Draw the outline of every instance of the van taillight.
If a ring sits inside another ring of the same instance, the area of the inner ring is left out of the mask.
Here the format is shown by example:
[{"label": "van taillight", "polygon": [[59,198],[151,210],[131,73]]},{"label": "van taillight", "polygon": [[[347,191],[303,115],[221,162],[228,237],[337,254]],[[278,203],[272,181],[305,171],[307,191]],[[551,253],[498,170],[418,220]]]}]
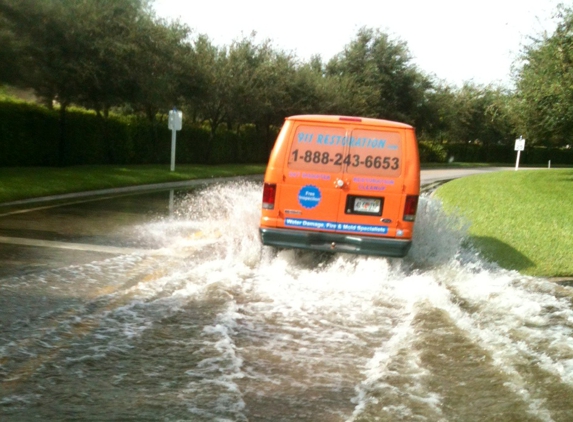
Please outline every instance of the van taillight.
[{"label": "van taillight", "polygon": [[417,209],[418,200],[418,196],[416,195],[408,195],[406,198],[404,212],[403,220],[411,222],[415,221],[415,217]]},{"label": "van taillight", "polygon": [[263,201],[262,208],[271,210],[274,209],[275,200],[276,194],[276,184],[274,184],[264,183],[263,194]]}]

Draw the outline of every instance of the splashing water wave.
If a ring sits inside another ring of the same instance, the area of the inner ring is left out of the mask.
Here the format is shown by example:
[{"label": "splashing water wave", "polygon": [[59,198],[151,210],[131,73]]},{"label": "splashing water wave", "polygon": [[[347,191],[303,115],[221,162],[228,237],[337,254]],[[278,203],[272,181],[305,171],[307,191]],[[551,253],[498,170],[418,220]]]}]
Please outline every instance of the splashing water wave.
[{"label": "splashing water wave", "polygon": [[[172,252],[163,258],[139,256],[120,257],[94,265],[54,271],[24,280],[29,286],[40,281],[67,282],[93,274],[93,285],[111,277],[116,290],[96,296],[81,307],[69,303],[74,312],[52,311],[51,318],[58,322],[49,329],[43,314],[44,331],[31,334],[51,348],[61,349],[51,370],[44,361],[35,371],[67,385],[77,373],[90,380],[109,377],[126,404],[137,397],[142,415],[163,415],[165,420],[246,421],[367,421],[532,420],[553,421],[573,419],[573,314],[571,289],[502,269],[482,259],[469,243],[464,219],[444,213],[438,200],[421,197],[412,249],[404,260],[262,248],[258,235],[260,184],[246,182],[212,186],[179,201],[175,217],[137,228],[155,244]],[[16,393],[3,397],[4,408],[27,409],[50,395],[65,407],[64,386],[47,391],[45,378],[31,377],[35,385],[25,397]],[[26,342],[7,327],[0,357],[36,352],[39,344]],[[97,386],[75,381],[97,403],[107,397]],[[10,365],[3,365],[6,376],[18,376]],[[92,325],[81,337],[77,325]],[[74,337],[73,343],[61,343],[63,334]],[[91,407],[94,420],[100,414]],[[12,279],[11,287],[22,286]]]}]

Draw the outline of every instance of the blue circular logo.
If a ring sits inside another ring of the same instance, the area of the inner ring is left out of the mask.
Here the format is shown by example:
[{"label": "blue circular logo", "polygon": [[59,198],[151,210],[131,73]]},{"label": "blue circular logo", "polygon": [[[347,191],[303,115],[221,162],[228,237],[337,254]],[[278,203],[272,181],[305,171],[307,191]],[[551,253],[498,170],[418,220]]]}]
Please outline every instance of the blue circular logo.
[{"label": "blue circular logo", "polygon": [[321,193],[318,187],[311,185],[306,185],[301,188],[299,192],[298,199],[301,206],[305,208],[310,209],[314,208],[320,203],[321,197]]}]

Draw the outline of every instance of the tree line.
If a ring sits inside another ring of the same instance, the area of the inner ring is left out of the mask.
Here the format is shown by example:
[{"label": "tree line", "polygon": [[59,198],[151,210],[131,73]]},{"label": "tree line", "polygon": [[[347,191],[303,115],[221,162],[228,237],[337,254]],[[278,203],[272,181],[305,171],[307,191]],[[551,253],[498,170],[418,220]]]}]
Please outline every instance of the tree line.
[{"label": "tree line", "polygon": [[573,31],[573,12],[561,5],[557,10],[558,27],[552,34],[539,34],[522,52],[517,64],[512,88],[468,82],[461,87],[455,87],[426,74],[414,64],[407,44],[377,29],[361,28],[338,55],[325,62],[318,54],[307,61],[274,47],[271,40],[257,41],[256,34],[238,39],[226,46],[215,46],[206,34],[196,34],[184,23],[157,18],[149,0],[0,0],[0,84],[31,88],[44,105],[59,111],[61,155],[66,151],[66,113],[72,105],[95,111],[104,128],[110,113],[140,115],[157,125],[174,106],[184,110],[186,123],[209,128],[204,156],[208,162],[213,140],[220,129],[239,130],[247,125],[255,128],[270,151],[276,131],[286,116],[305,113],[356,115],[402,121],[416,127],[419,139],[436,143],[475,143],[483,145],[512,145],[516,137],[523,135],[530,145],[562,147],[570,144],[573,127]]}]

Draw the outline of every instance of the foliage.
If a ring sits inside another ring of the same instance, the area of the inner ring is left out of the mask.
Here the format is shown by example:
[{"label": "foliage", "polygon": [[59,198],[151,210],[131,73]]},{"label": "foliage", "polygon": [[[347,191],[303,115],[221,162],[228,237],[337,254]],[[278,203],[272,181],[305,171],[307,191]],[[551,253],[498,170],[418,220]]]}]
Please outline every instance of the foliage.
[{"label": "foliage", "polygon": [[560,20],[554,33],[550,35],[544,34],[525,49],[521,57],[522,63],[517,73],[516,82],[517,87],[515,107],[521,130],[528,141],[537,144],[548,146],[563,146],[570,143],[573,135],[573,10],[561,6],[558,10]]},{"label": "foliage", "polygon": [[[149,164],[170,163],[171,134],[165,121],[159,126],[142,116],[133,115],[125,116],[110,114],[105,127],[101,125],[100,119],[95,113],[73,108],[68,111],[67,121],[69,146],[65,160],[71,165],[88,164]],[[58,164],[59,118],[59,111],[36,105],[21,102],[3,101],[0,105],[0,166],[53,166]],[[177,133],[177,163],[202,163],[215,164],[228,163],[267,162],[266,147],[258,132],[247,126],[237,133],[222,129],[218,131],[213,139],[213,153],[207,163],[204,159],[206,146],[210,131],[195,125],[190,121],[184,120],[184,128]],[[113,163],[110,158],[105,136],[112,140]]]},{"label": "foliage", "polygon": [[[561,22],[554,34],[542,37],[525,50],[513,91],[494,86],[480,86],[469,82],[458,88],[428,77],[414,65],[407,44],[377,29],[361,28],[340,53],[326,63],[318,55],[303,63],[293,55],[276,49],[270,40],[257,41],[255,33],[236,40],[228,46],[215,46],[206,35],[195,34],[183,23],[155,18],[148,0],[0,0],[0,83],[32,89],[48,108],[59,111],[57,128],[50,126],[48,145],[55,150],[44,154],[44,161],[56,165],[74,164],[80,156],[89,162],[96,157],[103,162],[118,163],[133,159],[143,162],[162,159],[165,113],[174,107],[184,110],[186,126],[191,132],[206,124],[209,131],[192,134],[206,139],[188,155],[194,160],[214,162],[244,157],[228,151],[243,151],[251,157],[269,156],[277,131],[286,116],[297,114],[334,114],[368,116],[405,122],[415,125],[419,140],[433,143],[419,146],[423,156],[433,160],[444,160],[444,152],[434,142],[457,151],[446,154],[489,160],[491,154],[503,151],[501,159],[510,161],[509,149],[517,136],[524,134],[529,144],[558,147],[570,144],[573,129],[572,12],[564,7],[559,9]],[[87,136],[76,145],[78,117],[66,115],[72,105],[96,111],[98,120],[85,120]],[[129,131],[119,136],[114,110],[136,119],[145,118],[149,124],[137,123],[134,139]],[[39,132],[24,142],[36,152],[44,149]],[[255,146],[242,146],[245,126]],[[100,137],[97,148],[87,143],[92,135]],[[77,154],[81,144],[91,153]],[[476,149],[468,146],[470,141],[485,147]],[[221,150],[221,142],[236,143]],[[6,136],[19,139],[18,133]]]},{"label": "foliage", "polygon": [[[516,153],[513,145],[494,144],[482,145],[475,143],[438,143],[426,141],[419,142],[421,163],[428,163],[452,162],[473,163],[515,164],[516,160]],[[520,154],[520,163],[523,165],[531,165],[547,167],[550,160],[552,165],[560,165],[573,166],[573,150],[565,148],[552,148],[533,146],[527,146],[524,151]]]},{"label": "foliage", "polygon": [[427,142],[419,142],[419,151],[420,161],[423,163],[445,163],[448,157],[448,153],[445,147],[439,143]]},{"label": "foliage", "polygon": [[326,74],[334,79],[340,87],[338,102],[339,110],[346,114],[351,114],[382,118],[416,124],[422,111],[420,105],[423,101],[427,90],[431,87],[430,81],[411,63],[412,60],[406,44],[400,41],[394,41],[388,35],[377,30],[363,28],[358,31],[356,38],[345,47],[344,51],[330,61],[326,68]]},{"label": "foliage", "polygon": [[182,96],[194,97],[200,89],[201,78],[192,47],[186,40],[190,32],[189,28],[177,22],[171,22],[157,21],[148,16],[143,16],[137,20],[129,41],[130,46],[133,50],[126,64],[129,68],[125,71],[132,89],[127,98],[136,110],[140,111],[152,122],[160,110],[168,110],[180,103]]},{"label": "foliage", "polygon": [[57,146],[59,133],[58,128],[58,118],[57,113],[42,106],[29,104],[23,102],[4,101],[0,103],[0,166],[13,165],[29,165],[36,163],[43,165],[58,165]]},{"label": "foliage", "polygon": [[451,120],[449,136],[451,141],[473,141],[487,145],[496,143],[509,145],[515,138],[507,112],[507,100],[509,95],[500,88],[476,86],[467,82],[456,94],[450,106],[456,111],[455,118]]},{"label": "foliage", "polygon": [[[174,53],[168,49],[186,37],[188,31],[175,24],[168,26],[154,22],[145,9],[146,1],[136,0],[0,0],[0,17],[6,24],[3,31],[11,37],[11,47],[27,60],[19,83],[31,88],[51,106],[53,100],[67,106],[73,102],[98,111],[104,110],[132,99],[135,91],[141,90],[144,84],[134,85],[142,73],[150,73],[149,68],[155,58],[153,54],[162,55],[161,60]],[[171,35],[174,39],[170,43],[163,40]],[[157,79],[159,69],[155,69]]]}]

